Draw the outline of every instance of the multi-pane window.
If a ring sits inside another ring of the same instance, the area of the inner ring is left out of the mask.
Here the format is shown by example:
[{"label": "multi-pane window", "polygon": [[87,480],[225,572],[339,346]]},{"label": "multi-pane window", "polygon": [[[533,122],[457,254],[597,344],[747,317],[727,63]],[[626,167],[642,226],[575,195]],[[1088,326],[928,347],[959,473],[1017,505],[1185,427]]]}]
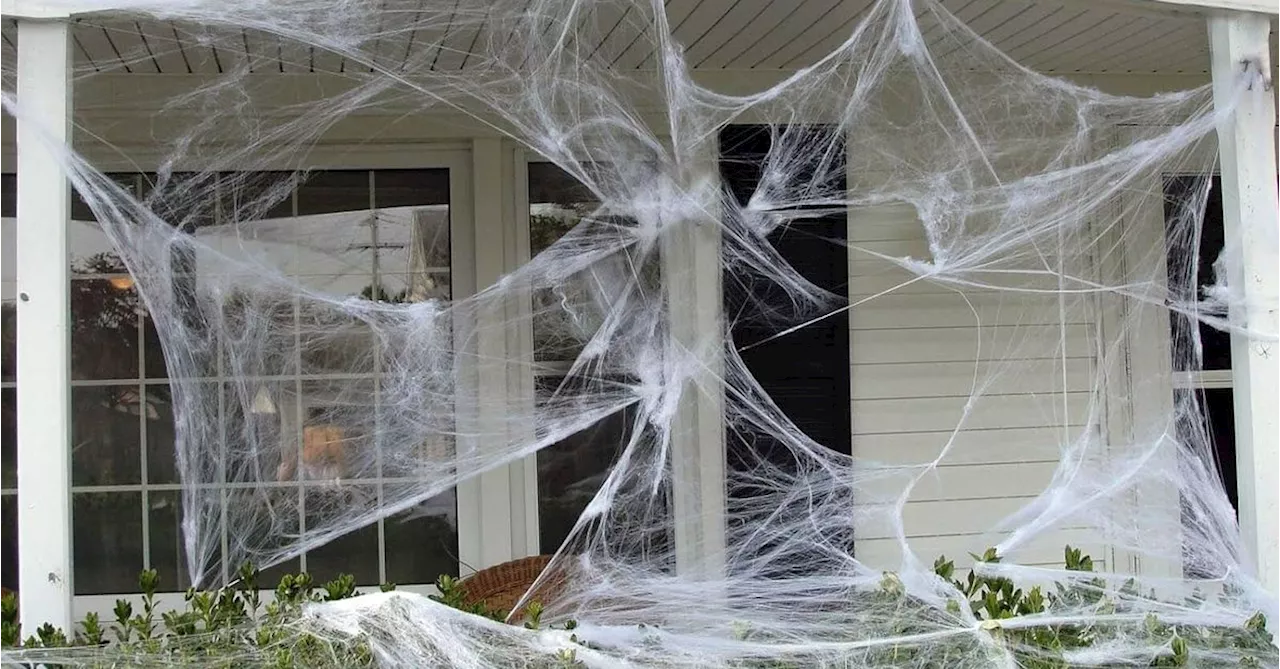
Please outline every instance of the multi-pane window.
[{"label": "multi-pane window", "polygon": [[[170,587],[186,587],[178,471],[175,466],[173,409],[163,349],[132,280],[84,203],[73,197],[71,231],[72,465],[74,580],[77,595],[134,592],[139,569],[156,568]],[[256,261],[322,293],[401,302],[451,297],[449,169],[341,170],[314,173],[295,188],[288,173],[222,174],[215,204],[195,211],[162,201],[149,201],[154,211],[172,221],[181,220],[202,245]],[[219,421],[254,421],[281,444],[272,472],[285,508],[300,509],[295,529],[306,529],[305,499],[318,494],[308,482],[307,470],[343,460],[332,453],[358,441],[335,426],[331,417],[353,398],[376,411],[382,366],[368,363],[375,354],[370,338],[329,337],[314,347],[299,346],[298,359],[269,372],[249,404],[248,415],[219,415]],[[320,580],[351,572],[363,586],[380,582],[429,583],[442,573],[457,574],[456,496],[451,490],[407,511],[360,529],[266,572],[264,583],[285,570],[307,570]],[[5,275],[3,393],[4,412],[3,531],[5,587],[16,586],[16,452],[12,277]],[[240,406],[230,395],[244,384],[227,368],[208,378],[206,391],[224,407]],[[175,280],[196,282],[220,270],[221,264],[196,250],[189,261],[194,270]],[[136,197],[146,198],[156,177],[145,174],[119,174],[112,177]],[[299,332],[326,332],[300,308],[276,325]],[[393,482],[367,476],[350,482],[353,489],[379,500]],[[5,175],[5,249],[12,249],[14,178]],[[275,205],[266,208],[248,206],[270,187],[278,190]]]}]

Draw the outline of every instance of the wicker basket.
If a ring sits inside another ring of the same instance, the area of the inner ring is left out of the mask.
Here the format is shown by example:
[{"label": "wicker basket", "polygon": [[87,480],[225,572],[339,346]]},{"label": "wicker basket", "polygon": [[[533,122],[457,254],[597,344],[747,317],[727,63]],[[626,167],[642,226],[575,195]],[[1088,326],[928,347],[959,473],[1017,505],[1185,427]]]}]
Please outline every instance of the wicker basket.
[{"label": "wicker basket", "polygon": [[[550,562],[551,555],[539,555],[514,560],[481,570],[462,580],[461,585],[465,591],[467,604],[483,603],[487,608],[510,612],[519,600],[532,585]],[[529,600],[545,604],[558,594],[563,584],[563,577],[557,577],[544,582]]]}]

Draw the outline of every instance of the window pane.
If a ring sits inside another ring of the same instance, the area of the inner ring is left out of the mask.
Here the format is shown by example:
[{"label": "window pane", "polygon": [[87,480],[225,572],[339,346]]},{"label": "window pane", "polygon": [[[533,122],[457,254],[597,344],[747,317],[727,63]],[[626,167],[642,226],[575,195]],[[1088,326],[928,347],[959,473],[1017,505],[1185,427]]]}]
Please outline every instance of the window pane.
[{"label": "window pane", "polygon": [[1213,443],[1216,460],[1225,489],[1232,506],[1238,510],[1238,488],[1234,422],[1234,395],[1232,389],[1207,389],[1203,391],[1205,411]]},{"label": "window pane", "polygon": [[449,190],[449,170],[442,168],[422,170],[391,170],[374,172],[376,210],[372,219],[372,236],[377,253],[377,271],[380,277],[379,293],[373,294],[379,299],[400,302],[415,302],[431,299],[448,299],[452,290],[449,275],[451,252]]},{"label": "window pane", "polygon": [[141,317],[143,332],[143,350],[144,378],[153,379],[163,379],[168,378],[167,366],[163,348],[154,320],[150,315],[144,312]]},{"label": "window pane", "polygon": [[[1221,194],[1221,177],[1212,177],[1207,184],[1205,177],[1179,177],[1166,179],[1165,186],[1166,201],[1165,210],[1169,251],[1167,266],[1169,289],[1174,299],[1191,302],[1204,298],[1204,290],[1216,282],[1213,265],[1225,247],[1225,235]],[[1225,332],[1172,311],[1170,315],[1173,338],[1173,362],[1176,371],[1231,369],[1230,335]],[[1200,365],[1195,364],[1195,337],[1198,332],[1203,359]],[[1189,224],[1202,215],[1203,219],[1198,229]]]},{"label": "window pane", "polygon": [[181,591],[191,586],[186,559],[185,543],[181,533],[179,520],[182,514],[180,493],[176,491],[156,491],[148,493],[149,538],[149,554],[151,567],[157,571],[161,579],[160,590],[165,591]]},{"label": "window pane", "polygon": [[[606,479],[611,466],[626,445],[634,417],[632,411],[624,411],[609,416],[589,427],[537,453],[540,549],[544,553],[554,552],[568,536],[582,512]],[[560,379],[539,379],[540,397],[553,392]]]},{"label": "window pane", "polygon": [[3,414],[0,424],[0,430],[3,436],[0,445],[0,489],[9,490],[16,490],[17,484],[16,456],[17,450],[17,421],[16,388],[5,388],[0,390],[0,408]]},{"label": "window pane", "polygon": [[449,170],[445,168],[428,169],[378,170],[374,172],[376,206],[380,209],[403,207],[417,207],[427,205],[446,205],[450,204],[449,193]]},{"label": "window pane", "polygon": [[[1231,388],[1216,389],[1181,389],[1175,391],[1175,407],[1178,412],[1177,433],[1182,443],[1208,447],[1207,451],[1198,447],[1193,453],[1185,453],[1184,458],[1200,457],[1212,460],[1207,463],[1210,472],[1216,472],[1221,481],[1228,500],[1239,513],[1234,426],[1234,397]],[[1206,555],[1194,549],[1194,542],[1183,538],[1183,568],[1185,576],[1191,578],[1220,578],[1226,565],[1221,564],[1211,555]],[[1196,527],[1206,522],[1205,518],[1199,516],[1200,511],[1184,497],[1182,501],[1183,527]]]},{"label": "window pane", "polygon": [[73,379],[137,379],[139,370],[138,353],[139,336],[138,331],[140,300],[131,280],[126,274],[112,279],[79,279],[71,281],[71,347],[72,351],[71,368]]},{"label": "window pane", "polygon": [[219,204],[218,214],[220,223],[224,225],[238,222],[291,217],[293,210],[293,194],[297,179],[292,172],[277,172],[224,173],[219,176],[218,192]]},{"label": "window pane", "polygon": [[351,171],[328,171],[313,173],[298,189],[298,215],[305,215],[366,210],[370,208],[370,189],[369,172],[362,170]]},{"label": "window pane", "polygon": [[[534,356],[538,362],[564,362],[574,360],[601,325],[611,305],[622,297],[616,292],[633,288],[634,278],[639,276],[644,283],[642,289],[659,291],[660,266],[656,253],[640,259],[627,249],[601,260],[553,288],[536,290],[532,296]],[[559,168],[549,163],[531,163],[529,167],[531,253],[536,256],[578,226],[589,226],[593,235],[627,234],[624,229],[634,224],[627,219],[599,217],[598,204],[588,190]]]},{"label": "window pane", "polygon": [[575,226],[581,219],[599,207],[599,203],[591,191],[553,163],[530,163],[528,167],[530,211],[530,232],[531,254],[536,255],[547,248]]},{"label": "window pane", "polygon": [[217,220],[217,198],[207,196],[215,191],[217,178],[211,173],[174,172],[167,175],[148,173],[140,174],[138,191],[145,205],[157,216],[169,224],[188,231],[213,225]]},{"label": "window pane", "polygon": [[76,387],[71,389],[72,433],[72,484],[78,486],[137,484],[141,482],[140,473],[140,415],[153,415],[142,396],[138,385],[126,386],[100,386]]},{"label": "window pane", "polygon": [[137,492],[114,493],[77,493],[73,495],[73,560],[75,593],[79,595],[127,593],[138,591],[138,576],[143,567],[142,512],[141,493]]},{"label": "window pane", "polygon": [[[72,188],[71,221],[68,231],[69,257],[71,272],[78,274],[124,273],[127,271],[122,260],[115,251],[114,247],[97,221],[96,216],[78,192]],[[120,185],[132,196],[137,197],[137,174],[117,174],[107,176]]]},{"label": "window pane", "polygon": [[429,207],[407,208],[377,211],[375,219],[378,254],[378,272],[384,279],[384,300],[413,302],[434,298],[448,298],[450,290],[449,276],[451,251],[450,244],[450,213],[446,205],[435,205]]},{"label": "window pane", "polygon": [[19,564],[18,537],[18,498],[16,494],[0,495],[0,586],[12,592],[18,590]]},{"label": "window pane", "polygon": [[4,175],[2,198],[5,210],[0,221],[0,281],[0,380],[13,381],[16,375],[17,275],[16,226],[14,195],[13,189],[16,185],[16,180],[10,175]]},{"label": "window pane", "polygon": [[[260,487],[228,489],[225,494],[226,513],[239,515],[239,519],[234,521],[234,527],[251,535],[243,538],[251,545],[262,547],[264,551],[286,551],[295,547],[292,538],[301,533],[301,496],[298,486]],[[262,571],[260,583],[275,585],[284,574],[300,572],[300,562],[296,557]],[[241,565],[226,565],[233,574]],[[228,541],[239,539],[229,536]]]},{"label": "window pane", "polygon": [[[16,341],[17,311],[15,302],[7,297],[10,286],[6,284],[5,289],[6,297],[0,304],[0,380],[13,382],[16,378]],[[16,285],[12,289],[16,291]]]},{"label": "window pane", "polygon": [[[397,584],[431,583],[442,574],[457,576],[459,569],[457,557],[458,543],[456,493],[451,490],[425,501],[384,521],[386,581]],[[387,484],[391,495],[408,494],[395,484]]]},{"label": "window pane", "polygon": [[309,302],[300,310],[299,327],[299,339],[302,374],[307,375],[338,374],[370,374],[376,371],[376,340],[373,331],[365,320],[334,308],[330,304]]},{"label": "window pane", "polygon": [[[152,568],[157,570],[161,578],[161,591],[182,591],[191,585],[188,573],[185,543],[181,530],[181,519],[184,513],[180,493],[176,491],[157,491],[148,493],[149,537],[149,549]],[[299,562],[296,558],[261,572],[257,585],[264,589],[273,589],[285,573],[299,573]],[[212,565],[222,558],[220,540],[209,559]],[[205,587],[216,587],[224,583],[220,575],[215,575]],[[234,579],[239,565],[228,565],[229,580]],[[212,508],[211,513],[221,513],[220,508]],[[232,502],[228,496],[226,503]]]},{"label": "window pane", "polygon": [[0,178],[0,217],[9,218],[16,218],[16,199],[17,175],[13,173],[4,173]]},{"label": "window pane", "polygon": [[144,395],[147,408],[146,436],[147,458],[147,482],[151,484],[170,484],[178,482],[175,461],[175,427],[171,391],[167,385],[150,384],[144,387]]},{"label": "window pane", "polygon": [[[307,570],[317,583],[324,583],[346,573],[354,576],[358,585],[379,585],[378,531],[376,522],[337,538],[327,544],[307,553]],[[306,506],[308,518],[328,519],[342,513],[342,509],[352,506],[368,507],[377,496],[377,487],[373,485],[309,485],[306,497]]]}]

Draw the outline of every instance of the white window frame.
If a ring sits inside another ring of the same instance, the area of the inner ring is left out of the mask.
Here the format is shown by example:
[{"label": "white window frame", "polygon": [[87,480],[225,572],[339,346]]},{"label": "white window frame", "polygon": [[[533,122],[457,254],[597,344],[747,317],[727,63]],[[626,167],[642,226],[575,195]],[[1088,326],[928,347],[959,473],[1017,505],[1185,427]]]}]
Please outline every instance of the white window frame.
[{"label": "white window frame", "polygon": [[[473,176],[471,149],[468,143],[440,143],[380,146],[363,144],[336,144],[319,146],[309,154],[307,168],[318,170],[350,170],[369,171],[403,169],[448,169],[450,182],[450,228],[451,254],[450,267],[452,298],[464,298],[476,292],[475,271],[478,261],[475,241]],[[464,522],[464,518],[476,517],[473,498],[463,494],[466,483],[459,486],[457,502],[459,574],[466,574],[471,566],[480,563],[480,557],[470,550],[475,544],[474,536],[481,532],[482,524]],[[120,599],[130,600],[138,611],[141,600],[141,593],[74,595],[72,614],[77,622],[90,612],[95,612],[104,620],[112,620],[115,602]],[[165,590],[156,596],[160,611],[184,606],[183,593]],[[108,159],[100,168],[106,171],[146,172],[137,162],[117,165]],[[422,594],[436,593],[434,583],[397,584],[397,589]],[[136,485],[94,487],[90,492],[110,492],[117,489],[140,492],[157,486],[140,483]],[[385,582],[385,536],[380,525],[378,540],[380,580]],[[262,583],[260,593],[269,600],[275,584]],[[136,383],[154,385],[163,383],[162,379],[143,379],[140,373]],[[147,531],[147,510],[143,496],[143,536],[145,542]],[[142,569],[150,568],[150,551],[144,551]],[[172,587],[174,574],[162,574],[165,583]],[[75,387],[101,385],[107,382],[74,383]],[[145,429],[140,437],[144,460],[146,448]],[[288,169],[287,164],[254,169]],[[16,387],[16,381],[4,381],[4,388]],[[3,491],[6,497],[17,493],[16,489]],[[174,171],[192,167],[179,165]],[[20,544],[18,550],[21,561],[23,548]],[[167,490],[174,485],[158,486]],[[98,278],[90,275],[77,278]],[[74,487],[65,493],[71,496]]]}]

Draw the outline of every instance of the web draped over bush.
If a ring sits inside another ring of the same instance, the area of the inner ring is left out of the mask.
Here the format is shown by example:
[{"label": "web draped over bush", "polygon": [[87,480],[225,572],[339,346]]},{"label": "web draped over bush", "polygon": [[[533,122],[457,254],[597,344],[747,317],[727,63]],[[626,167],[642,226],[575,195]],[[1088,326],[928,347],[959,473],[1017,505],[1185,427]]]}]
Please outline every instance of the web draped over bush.
[{"label": "web draped over bush", "polygon": [[[177,21],[205,44],[230,49],[246,30],[278,37],[285,57],[342,56],[346,87],[282,112],[254,106],[259,79],[245,69],[222,74],[170,101],[165,112],[204,111],[170,143],[150,195],[138,199],[63,146],[67,171],[134,277],[163,342],[174,401],[186,555],[191,582],[216,586],[240,564],[275,565],[546,447],[613,415],[632,422],[619,455],[545,575],[564,582],[545,602],[544,621],[578,621],[579,660],[593,666],[735,666],[772,661],[808,666],[1012,666],[1020,631],[1070,624],[1095,624],[1106,642],[1069,656],[1079,664],[1147,661],[1168,645],[1148,634],[1148,613],[1169,624],[1240,626],[1258,610],[1275,619],[1276,603],[1255,580],[1217,465],[1198,399],[1126,372],[1131,345],[1149,349],[1169,335],[1176,369],[1200,369],[1200,324],[1269,341],[1277,333],[1245,331],[1227,315],[1247,307],[1237,278],[1240,232],[1234,230],[1206,278],[1197,245],[1216,154],[1214,126],[1231,108],[1215,110],[1208,87],[1139,98],[1118,97],[1035,73],[1009,60],[936,3],[879,0],[840,33],[845,40],[767,89],[725,92],[701,86],[659,2],[563,0],[139,2],[139,15]],[[246,243],[307,173],[308,155],[331,127],[383,107],[495,132],[554,163],[582,184],[600,205],[546,250],[492,285],[448,301],[420,281],[396,296],[331,294],[305,285]],[[940,295],[959,340],[972,344],[962,396],[924,450],[895,451],[889,436],[858,432],[851,456],[816,441],[789,420],[743,362],[742,324],[771,342],[833,318],[855,322],[911,295]],[[1055,454],[1049,485],[986,530],[1002,561],[976,564],[979,573],[1027,583],[1071,582],[1110,593],[1107,598],[1061,598],[1050,609],[1005,619],[1001,637],[935,572],[932,553],[913,551],[911,501],[958,484],[945,465],[985,458],[984,410],[1022,384],[1032,388],[1042,426],[1014,449]],[[370,635],[377,656],[408,666],[512,666],[567,644],[565,633],[500,627],[409,595],[383,595],[316,607],[301,628]],[[344,434],[342,468],[308,468],[285,429],[256,419],[264,390],[279,404],[304,368],[329,373],[326,423]],[[775,248],[776,234],[832,212],[848,215],[848,236],[823,241],[846,246],[858,280],[838,294],[814,283]],[[494,396],[492,379],[531,377],[540,358],[491,353],[538,318],[557,324],[552,344],[577,355],[566,377],[528,397]],[[1057,541],[1063,528],[1087,528],[1108,546],[1116,576],[1081,576],[1025,558],[1037,541]],[[716,166],[723,128],[754,123],[769,135],[768,151],[749,164],[759,178],[745,198],[730,192]],[[871,535],[893,556],[870,565],[858,546]],[[1242,67],[1236,95],[1256,95],[1261,73]],[[1172,174],[1191,184],[1182,200],[1166,203],[1165,183]],[[389,480],[380,495],[358,494],[360,479]],[[636,49],[650,54],[637,70],[617,64]],[[1136,584],[1120,593],[1128,565],[1141,563]],[[301,497],[279,481],[303,480],[315,489]],[[22,98],[5,95],[5,108],[22,119]],[[1184,602],[1194,588],[1230,595]],[[1075,381],[1080,356],[1089,359],[1085,381]],[[885,569],[899,595],[885,599]],[[717,318],[722,294],[739,296]],[[1159,412],[1134,407],[1157,395]]]}]

